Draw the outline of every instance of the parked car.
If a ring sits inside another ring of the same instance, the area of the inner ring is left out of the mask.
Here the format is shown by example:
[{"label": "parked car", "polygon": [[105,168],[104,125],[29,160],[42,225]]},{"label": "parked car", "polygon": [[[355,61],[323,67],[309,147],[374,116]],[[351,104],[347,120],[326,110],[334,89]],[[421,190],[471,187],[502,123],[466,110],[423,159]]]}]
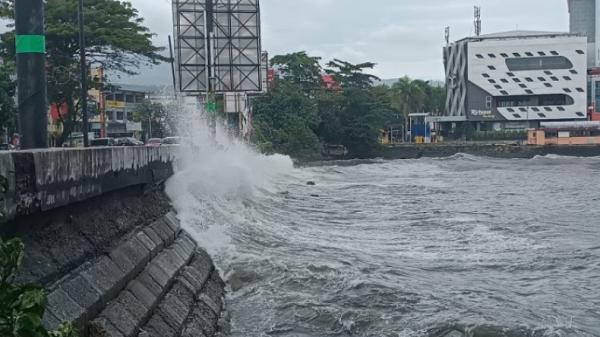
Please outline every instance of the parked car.
[{"label": "parked car", "polygon": [[180,141],[182,140],[181,137],[167,137],[163,139],[162,140],[162,144],[167,145],[179,145],[183,142]]},{"label": "parked car", "polygon": [[90,140],[90,146],[94,147],[98,147],[115,146],[115,142],[114,138],[96,138],[98,139],[94,139]]},{"label": "parked car", "polygon": [[151,138],[146,141],[146,146],[149,147],[157,147],[161,146],[161,144],[162,140],[159,138]]},{"label": "parked car", "polygon": [[118,138],[116,141],[116,146],[139,146],[144,145],[144,143],[132,137],[124,137],[122,138]]}]

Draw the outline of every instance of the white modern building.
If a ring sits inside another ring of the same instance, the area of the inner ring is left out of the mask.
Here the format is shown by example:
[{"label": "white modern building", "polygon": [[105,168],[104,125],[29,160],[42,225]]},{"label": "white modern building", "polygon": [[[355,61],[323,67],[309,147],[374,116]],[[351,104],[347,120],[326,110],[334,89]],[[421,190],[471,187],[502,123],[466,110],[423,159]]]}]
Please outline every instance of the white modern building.
[{"label": "white modern building", "polygon": [[587,39],[579,34],[529,31],[513,31],[466,38],[450,44],[444,48],[444,57],[447,85],[446,118],[473,122],[477,122],[478,126],[485,123],[491,124],[493,129],[522,129],[536,125],[541,121],[584,120],[587,118]]}]

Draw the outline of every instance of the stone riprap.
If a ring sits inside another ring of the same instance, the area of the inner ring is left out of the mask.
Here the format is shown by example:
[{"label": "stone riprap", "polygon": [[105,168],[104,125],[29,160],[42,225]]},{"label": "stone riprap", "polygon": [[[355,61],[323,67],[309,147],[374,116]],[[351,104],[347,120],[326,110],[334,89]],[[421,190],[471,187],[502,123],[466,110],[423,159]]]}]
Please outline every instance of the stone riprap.
[{"label": "stone riprap", "polygon": [[146,227],[137,229],[105,254],[79,267],[49,287],[48,306],[43,322],[49,329],[55,329],[63,322],[72,322],[84,336],[113,336],[118,337],[139,336],[178,336],[186,332],[193,332],[195,336],[214,336],[219,330],[226,330],[227,322],[220,321],[223,308],[224,284],[207,253],[200,249],[189,235],[182,231],[173,213],[169,214]]}]

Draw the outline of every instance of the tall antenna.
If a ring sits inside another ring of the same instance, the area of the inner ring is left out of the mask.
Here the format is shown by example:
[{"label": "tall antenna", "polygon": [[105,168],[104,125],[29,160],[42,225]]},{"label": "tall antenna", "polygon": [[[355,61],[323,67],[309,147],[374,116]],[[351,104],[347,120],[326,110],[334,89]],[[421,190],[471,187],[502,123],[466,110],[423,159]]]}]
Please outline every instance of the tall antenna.
[{"label": "tall antenna", "polygon": [[450,27],[448,26],[446,27],[445,28],[445,37],[446,45],[448,46],[450,43]]},{"label": "tall antenna", "polygon": [[481,16],[481,7],[479,6],[475,6],[474,9],[474,20],[475,36],[480,36],[481,34],[482,27]]}]

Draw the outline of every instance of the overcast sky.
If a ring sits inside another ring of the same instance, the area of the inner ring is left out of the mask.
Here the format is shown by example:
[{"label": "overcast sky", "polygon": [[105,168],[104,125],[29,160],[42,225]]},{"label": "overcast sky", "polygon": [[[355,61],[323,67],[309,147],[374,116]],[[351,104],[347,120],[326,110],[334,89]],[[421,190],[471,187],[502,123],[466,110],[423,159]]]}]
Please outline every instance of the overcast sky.
[{"label": "overcast sky", "polygon": [[[369,61],[377,63],[374,74],[383,78],[396,78],[405,75],[415,78],[443,80],[442,49],[444,42],[444,27],[451,26],[451,39],[456,40],[473,34],[473,6],[477,1],[469,0],[261,0],[263,50],[269,51],[270,56],[304,50],[327,61],[335,57],[355,63]],[[519,29],[528,30],[568,31],[568,17],[567,0],[478,0],[482,8],[483,34]],[[172,34],[171,0],[130,0],[146,20],[146,24],[156,35],[156,45],[167,45],[167,35]],[[170,68],[166,65],[143,71],[142,75],[122,81],[143,84],[170,83]]]}]

